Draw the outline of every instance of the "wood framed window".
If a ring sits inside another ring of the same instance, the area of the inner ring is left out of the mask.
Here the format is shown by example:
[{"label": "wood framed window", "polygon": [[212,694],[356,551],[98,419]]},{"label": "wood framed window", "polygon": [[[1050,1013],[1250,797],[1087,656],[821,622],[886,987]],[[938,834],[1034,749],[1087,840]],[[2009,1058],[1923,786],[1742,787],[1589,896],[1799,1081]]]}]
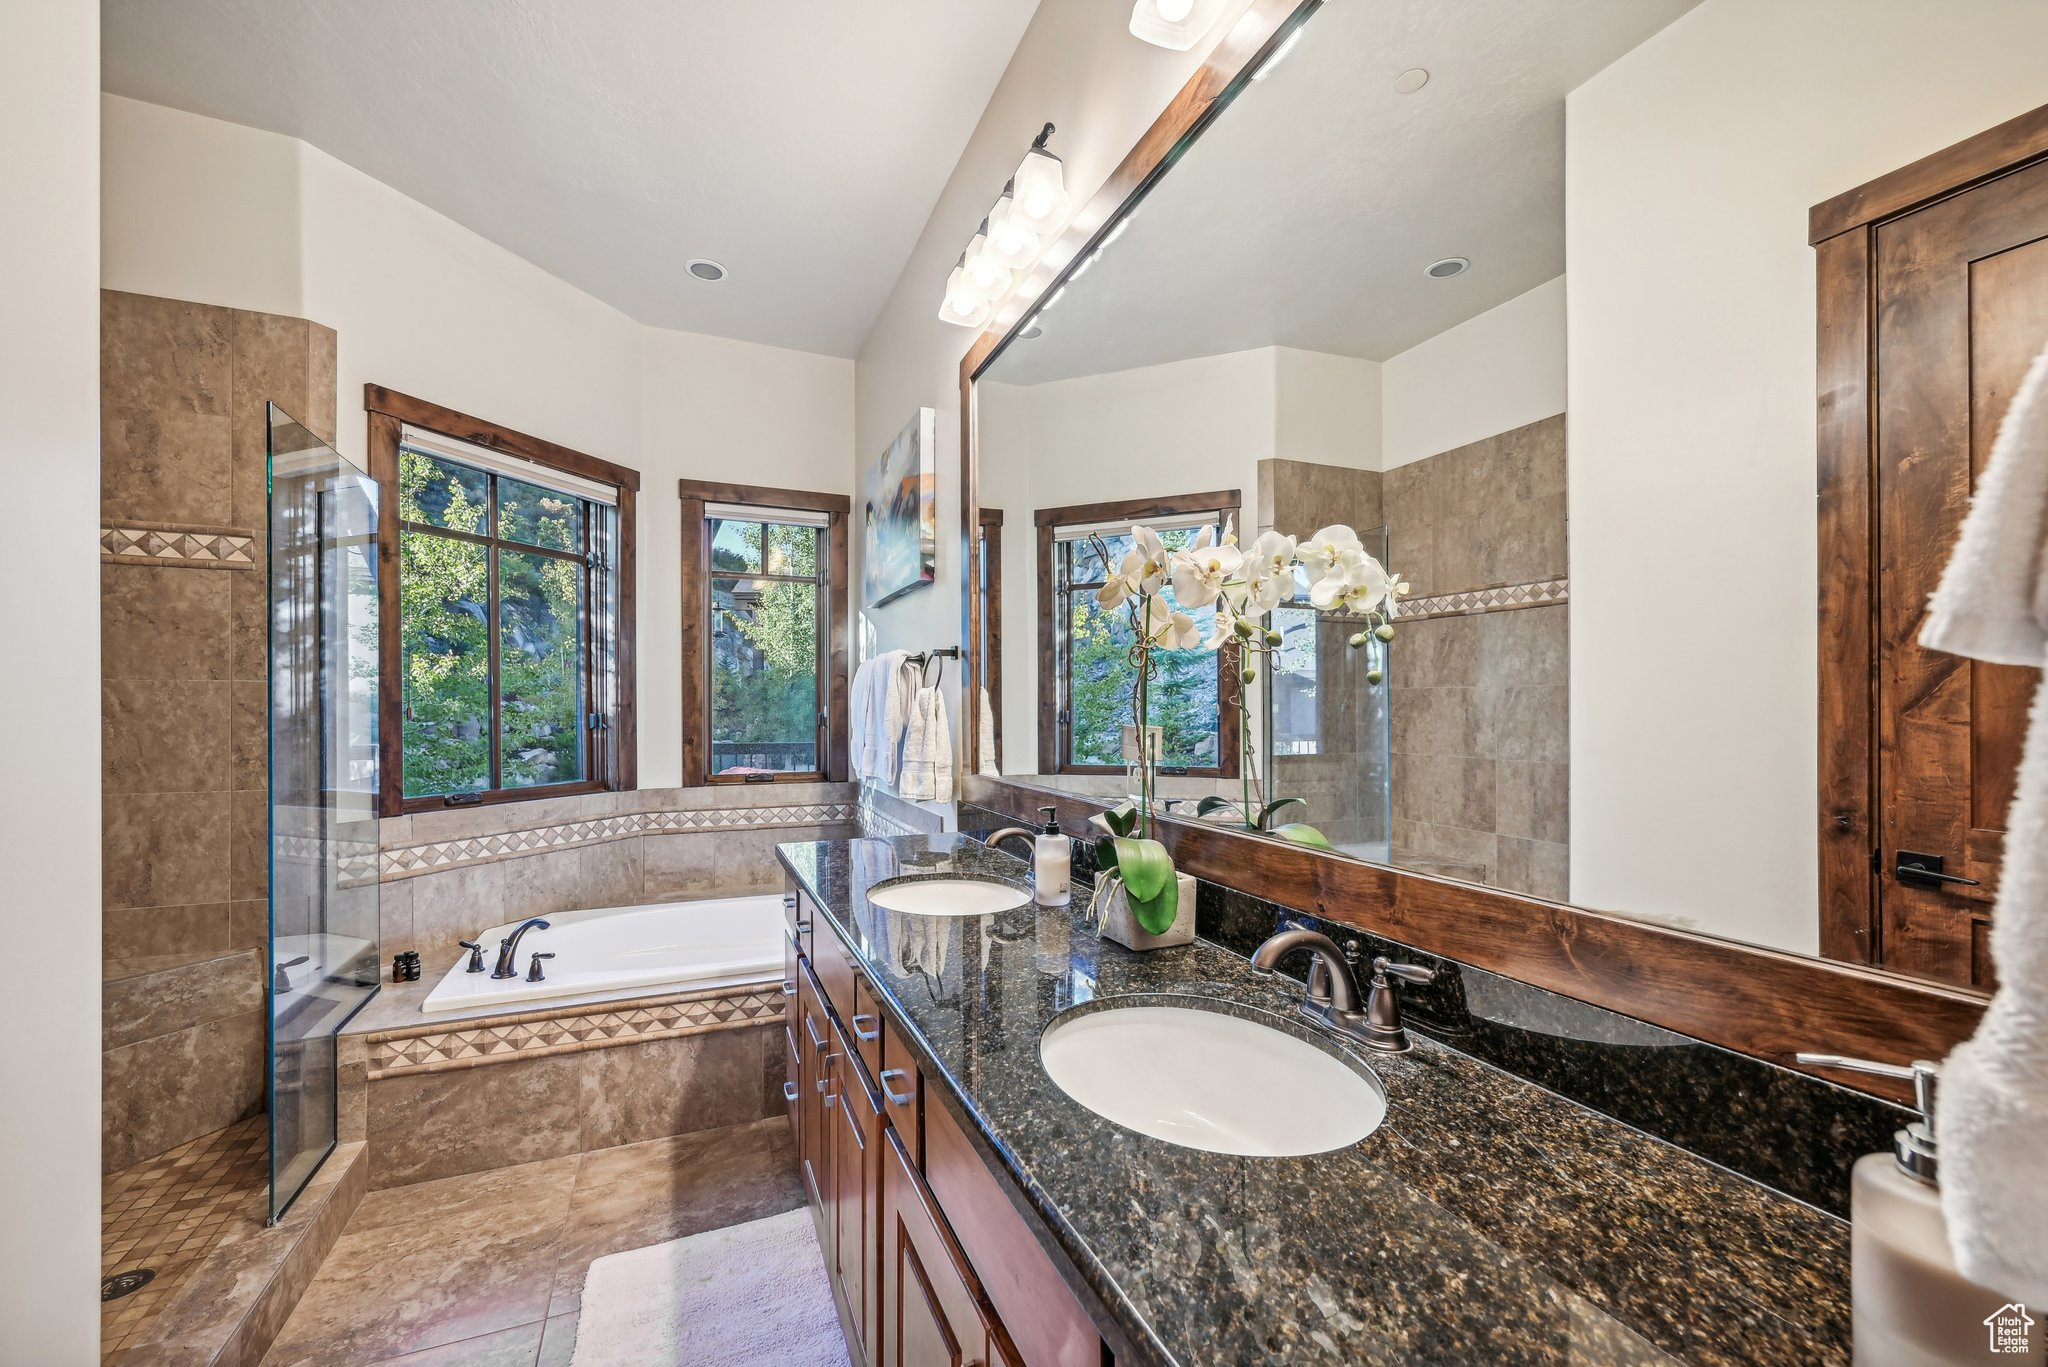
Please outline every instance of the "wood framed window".
[{"label": "wood framed window", "polygon": [[[1130,631],[1124,616],[1102,609],[1094,596],[1129,547],[1133,523],[1152,525],[1172,549],[1192,542],[1204,526],[1220,530],[1241,511],[1241,491],[1219,491],[1159,498],[1040,509],[1036,513],[1041,681],[1039,730],[1041,773],[1119,773],[1127,769],[1125,728],[1132,723]],[[1224,705],[1229,652],[1163,652],[1153,691],[1151,725],[1163,729],[1161,773],[1205,777],[1237,776],[1240,726],[1236,708]],[[1214,608],[1193,614],[1208,632]],[[1106,565],[1097,538],[1110,552]]]},{"label": "wood framed window", "polygon": [[685,786],[737,783],[845,781],[848,772],[849,550],[850,497],[845,495],[682,480],[683,769]]},{"label": "wood framed window", "polygon": [[379,527],[381,815],[634,788],[637,778],[634,623],[636,471],[370,384],[366,389],[371,469],[383,499]]}]

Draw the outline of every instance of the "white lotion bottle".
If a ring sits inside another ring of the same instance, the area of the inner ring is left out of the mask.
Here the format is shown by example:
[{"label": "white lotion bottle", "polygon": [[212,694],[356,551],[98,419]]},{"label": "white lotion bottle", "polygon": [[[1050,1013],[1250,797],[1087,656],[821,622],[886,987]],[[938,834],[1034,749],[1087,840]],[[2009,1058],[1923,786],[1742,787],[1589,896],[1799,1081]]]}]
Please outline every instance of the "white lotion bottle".
[{"label": "white lotion bottle", "polygon": [[1800,1061],[1914,1081],[1921,1117],[1896,1134],[1894,1152],[1865,1155],[1852,1168],[1851,1213],[1853,1360],[1855,1367],[1952,1367],[1956,1364],[2011,1363],[2016,1358],[1992,1350],[1992,1320],[2009,1307],[2011,1299],[1963,1277],[1956,1268],[1937,1186],[1938,1150],[1933,1122],[1939,1065],[1922,1061],[1908,1067],[1831,1056],[1801,1054]]},{"label": "white lotion bottle", "polygon": [[1034,877],[1035,899],[1038,904],[1048,906],[1065,906],[1070,903],[1072,851],[1070,839],[1060,830],[1056,808],[1046,805],[1039,810],[1046,819],[1034,841]]}]

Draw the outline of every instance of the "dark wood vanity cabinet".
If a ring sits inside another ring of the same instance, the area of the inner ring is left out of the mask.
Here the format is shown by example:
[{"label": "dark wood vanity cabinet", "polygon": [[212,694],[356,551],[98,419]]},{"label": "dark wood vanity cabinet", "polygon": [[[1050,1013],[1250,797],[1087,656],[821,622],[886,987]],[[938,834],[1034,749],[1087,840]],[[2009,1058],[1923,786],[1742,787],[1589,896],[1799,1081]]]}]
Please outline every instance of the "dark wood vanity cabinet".
[{"label": "dark wood vanity cabinet", "polygon": [[[1092,1324],[950,1116],[925,1106],[927,1084],[846,947],[805,898],[791,896],[785,968],[786,1044],[790,1057],[790,1117],[805,1185],[852,1360],[861,1367],[1103,1367],[1110,1359]],[[927,1120],[937,1127],[940,1174],[927,1170]],[[948,1191],[946,1207],[934,1187]]]}]

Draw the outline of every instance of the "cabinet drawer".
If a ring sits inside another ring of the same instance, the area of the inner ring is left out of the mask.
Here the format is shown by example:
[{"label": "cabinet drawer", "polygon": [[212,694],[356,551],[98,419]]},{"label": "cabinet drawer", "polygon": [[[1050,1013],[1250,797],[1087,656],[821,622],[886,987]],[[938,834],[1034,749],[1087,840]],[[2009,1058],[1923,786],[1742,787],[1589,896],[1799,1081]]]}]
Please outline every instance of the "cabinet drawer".
[{"label": "cabinet drawer", "polygon": [[871,1078],[878,1078],[883,1068],[882,1057],[883,1052],[882,1041],[883,1021],[875,996],[866,979],[856,972],[853,985],[853,1014],[846,1019],[856,1051]]},{"label": "cabinet drawer", "polygon": [[885,1120],[899,1131],[911,1161],[921,1172],[923,1160],[923,1077],[892,1022],[885,1018],[880,1023],[881,1061],[874,1075],[883,1097]]},{"label": "cabinet drawer", "polygon": [[854,988],[856,973],[852,956],[828,922],[811,915],[808,919],[813,928],[808,946],[810,960],[824,995],[834,1013],[842,1021],[849,1022],[856,1011]]}]

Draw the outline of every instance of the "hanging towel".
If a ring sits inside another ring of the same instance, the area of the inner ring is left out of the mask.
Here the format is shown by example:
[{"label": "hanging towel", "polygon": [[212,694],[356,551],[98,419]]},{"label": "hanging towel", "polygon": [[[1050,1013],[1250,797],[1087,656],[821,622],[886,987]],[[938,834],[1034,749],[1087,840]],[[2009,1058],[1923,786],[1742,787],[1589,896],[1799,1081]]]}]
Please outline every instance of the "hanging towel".
[{"label": "hanging towel", "polygon": [[978,727],[979,771],[983,776],[1000,777],[1000,771],[993,709],[988,689],[980,688],[980,705],[978,711]]},{"label": "hanging towel", "polygon": [[[1937,1099],[1942,1203],[1958,1267],[1968,1278],[2029,1304],[2048,1305],[2048,681],[2036,693],[2009,821],[1990,941],[1999,986],[1976,1033],[1947,1059]],[[2006,417],[1919,641],[1926,647],[1976,659],[2040,667],[2048,661],[2048,350],[2033,363]]]},{"label": "hanging towel", "polygon": [[912,687],[905,675],[913,673],[907,663],[907,652],[893,649],[865,661],[857,670],[850,700],[851,706],[850,764],[857,779],[877,782],[892,787],[897,783],[899,761],[909,717]]},{"label": "hanging towel", "polygon": [[937,686],[923,686],[918,689],[911,707],[910,723],[905,737],[898,791],[902,797],[915,801],[952,801],[953,759],[950,729],[944,700]]}]

